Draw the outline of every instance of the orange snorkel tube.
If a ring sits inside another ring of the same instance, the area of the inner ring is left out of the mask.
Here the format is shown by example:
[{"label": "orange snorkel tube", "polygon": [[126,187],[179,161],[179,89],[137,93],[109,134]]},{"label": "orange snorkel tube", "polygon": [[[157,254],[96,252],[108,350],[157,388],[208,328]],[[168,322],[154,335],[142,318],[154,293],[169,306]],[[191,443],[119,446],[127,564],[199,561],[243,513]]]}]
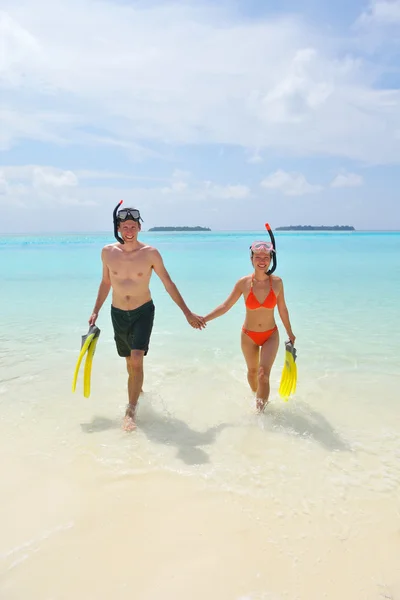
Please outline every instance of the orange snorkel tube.
[{"label": "orange snorkel tube", "polygon": [[272,244],[275,251],[271,252],[272,258],[272,266],[266,273],[267,275],[271,275],[275,270],[277,265],[276,254],[276,245],[274,236],[271,228],[269,224],[270,223],[265,223],[265,227],[267,230]]}]

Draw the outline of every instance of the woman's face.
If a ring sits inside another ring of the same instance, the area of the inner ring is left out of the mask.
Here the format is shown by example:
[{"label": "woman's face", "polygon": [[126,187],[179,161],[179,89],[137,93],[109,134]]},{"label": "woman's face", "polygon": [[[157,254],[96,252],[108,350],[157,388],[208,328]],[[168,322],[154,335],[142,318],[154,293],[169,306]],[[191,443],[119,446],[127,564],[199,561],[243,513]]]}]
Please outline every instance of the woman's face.
[{"label": "woman's face", "polygon": [[254,253],[252,257],[252,263],[255,269],[258,270],[265,271],[269,267],[271,260],[271,254],[262,252],[263,253]]}]

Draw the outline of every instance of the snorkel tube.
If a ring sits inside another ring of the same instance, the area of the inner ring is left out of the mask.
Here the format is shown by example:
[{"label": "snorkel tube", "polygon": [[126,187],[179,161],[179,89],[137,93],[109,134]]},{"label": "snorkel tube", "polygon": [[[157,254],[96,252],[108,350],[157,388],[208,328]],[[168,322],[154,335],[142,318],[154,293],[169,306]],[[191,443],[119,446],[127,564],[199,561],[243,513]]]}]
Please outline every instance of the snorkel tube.
[{"label": "snorkel tube", "polygon": [[122,244],[124,244],[124,240],[119,236],[118,231],[118,224],[117,213],[118,209],[123,202],[123,200],[121,200],[117,205],[114,210],[113,213],[114,231],[114,235],[118,242]]},{"label": "snorkel tube", "polygon": [[265,223],[265,227],[267,230],[272,244],[275,252],[271,252],[272,263],[272,267],[266,272],[267,275],[271,275],[275,270],[277,265],[276,254],[276,245],[274,236],[271,228],[269,224],[270,223]]}]

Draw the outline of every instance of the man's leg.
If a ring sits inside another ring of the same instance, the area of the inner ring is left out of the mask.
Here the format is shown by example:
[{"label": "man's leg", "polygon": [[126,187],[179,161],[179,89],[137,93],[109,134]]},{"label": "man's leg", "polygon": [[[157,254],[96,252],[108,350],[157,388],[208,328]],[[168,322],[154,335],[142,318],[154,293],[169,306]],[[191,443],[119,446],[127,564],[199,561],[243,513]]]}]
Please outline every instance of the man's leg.
[{"label": "man's leg", "polygon": [[[130,397],[131,393],[131,388],[133,381],[133,368],[131,364],[131,357],[129,356],[130,357],[126,357],[127,368],[128,376],[128,397]],[[143,384],[141,390],[140,394],[141,393],[143,393]]]},{"label": "man's leg", "polygon": [[263,345],[261,348],[260,360],[260,364],[258,372],[258,385],[256,395],[256,401],[257,409],[261,412],[266,404],[267,405],[270,392],[270,383],[269,381],[271,369],[276,357],[279,345],[279,333],[277,329]]},{"label": "man's leg", "polygon": [[132,392],[131,393],[133,381],[133,372],[131,364],[131,357],[129,356],[130,357],[126,357],[127,368],[128,376],[128,401],[130,397]]},{"label": "man's leg", "polygon": [[127,431],[131,431],[136,428],[136,411],[138,399],[141,391],[144,377],[143,368],[143,363],[144,351],[140,350],[131,350],[131,356],[127,358],[127,366],[129,375],[128,380],[128,391],[129,403],[126,412],[124,422],[124,429]]}]

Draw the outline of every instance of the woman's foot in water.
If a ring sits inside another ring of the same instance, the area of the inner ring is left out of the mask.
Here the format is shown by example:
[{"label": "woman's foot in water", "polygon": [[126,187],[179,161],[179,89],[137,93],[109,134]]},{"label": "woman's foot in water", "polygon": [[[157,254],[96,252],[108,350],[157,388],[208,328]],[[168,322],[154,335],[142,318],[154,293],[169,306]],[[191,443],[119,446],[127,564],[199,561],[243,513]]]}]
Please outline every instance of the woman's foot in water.
[{"label": "woman's foot in water", "polygon": [[264,368],[259,366],[258,375],[258,385],[256,395],[256,406],[257,412],[261,413],[269,402],[268,398],[269,394],[269,385],[266,378]]},{"label": "woman's foot in water", "polygon": [[130,432],[136,429],[136,407],[134,406],[128,405],[125,415],[123,423],[123,430],[129,432]]},{"label": "woman's foot in water", "polygon": [[269,402],[268,400],[262,398],[256,397],[256,409],[258,413],[262,413],[263,412],[265,407]]}]

